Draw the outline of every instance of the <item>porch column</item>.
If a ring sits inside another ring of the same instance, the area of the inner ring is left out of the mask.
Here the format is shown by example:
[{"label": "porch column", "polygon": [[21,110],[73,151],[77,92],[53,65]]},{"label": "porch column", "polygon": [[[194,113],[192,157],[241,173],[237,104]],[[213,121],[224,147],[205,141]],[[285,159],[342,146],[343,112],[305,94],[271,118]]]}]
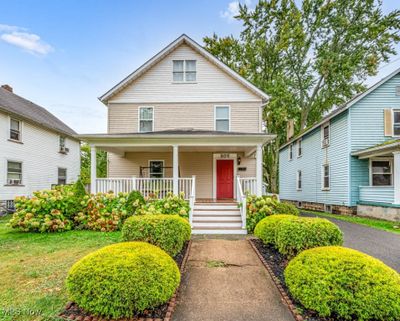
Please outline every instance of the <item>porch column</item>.
[{"label": "porch column", "polygon": [[393,166],[393,177],[394,195],[394,203],[396,204],[400,204],[400,151],[395,151],[397,152],[393,152],[394,157]]},{"label": "porch column", "polygon": [[179,181],[178,183],[179,172],[178,168],[179,164],[179,154],[178,145],[173,145],[173,194],[176,195],[179,193],[179,186],[178,188]]},{"label": "porch column", "polygon": [[263,173],[263,169],[262,171],[263,165],[263,153],[262,144],[258,144],[257,146],[256,153],[256,195],[258,196],[262,196],[262,191]]},{"label": "porch column", "polygon": [[91,175],[91,179],[90,192],[93,194],[97,193],[96,192],[96,174],[97,176],[96,169],[97,165],[96,156],[96,148],[94,145],[90,145],[91,155],[91,172],[90,170]]}]

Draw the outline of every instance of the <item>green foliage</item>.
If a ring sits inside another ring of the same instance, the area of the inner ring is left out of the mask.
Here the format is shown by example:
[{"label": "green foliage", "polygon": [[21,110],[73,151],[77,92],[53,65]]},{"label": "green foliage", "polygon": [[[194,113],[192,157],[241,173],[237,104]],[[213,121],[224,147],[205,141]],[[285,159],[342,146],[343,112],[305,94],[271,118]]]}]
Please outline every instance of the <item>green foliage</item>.
[{"label": "green foliage", "polygon": [[68,274],[66,284],[70,300],[75,302],[83,309],[93,314],[110,318],[131,318],[138,312],[155,307],[166,302],[172,297],[180,282],[180,272],[175,262],[167,253],[155,246],[144,242],[126,242],[108,246],[89,254],[73,265]]},{"label": "green foliage", "polygon": [[391,321],[400,320],[400,278],[399,274],[378,260],[358,251],[341,247],[330,246],[317,248],[304,251],[292,260],[285,269],[285,280],[293,297],[305,307],[317,312],[320,316],[334,319],[357,320],[380,320]]},{"label": "green foliage", "polygon": [[191,235],[191,227],[187,220],[176,215],[167,215],[147,215],[133,216],[127,219],[122,228],[122,235],[123,241],[141,241],[148,242],[159,247],[172,256],[174,256],[181,251],[185,242],[189,240]]},{"label": "green foliage", "polygon": [[131,191],[128,196],[125,208],[126,208],[127,213],[131,215],[135,214],[136,210],[145,204],[145,201],[143,196],[139,191],[133,190],[135,191]]},{"label": "green foliage", "polygon": [[277,227],[280,222],[285,219],[296,218],[296,216],[292,215],[278,214],[276,215],[272,215],[265,218],[260,221],[256,226],[254,230],[254,235],[261,239],[262,240],[264,244],[276,246],[276,233]]},{"label": "green foliage", "polygon": [[253,233],[255,226],[264,218],[270,215],[275,214],[283,214],[298,215],[299,211],[293,205],[279,202],[276,197],[272,196],[264,196],[258,197],[254,195],[249,195],[246,202],[247,210],[246,209],[247,217],[246,223],[248,232]]},{"label": "green foliage", "polygon": [[81,203],[83,206],[83,210],[73,217],[78,228],[94,230],[105,232],[119,230],[128,216],[128,213],[126,209],[128,194],[124,193],[115,194],[113,193],[99,193],[95,195],[85,196]]},{"label": "green foliage", "polygon": [[286,219],[279,222],[276,231],[276,245],[279,252],[290,257],[294,256],[304,250],[320,246],[339,245],[343,245],[343,235],[339,228],[333,223],[326,219],[297,217],[293,219]]},{"label": "green foliage", "polygon": [[86,191],[85,186],[83,183],[81,178],[79,177],[78,179],[73,186],[73,191],[76,199],[79,200],[83,199],[88,193]]},{"label": "green foliage", "polygon": [[[84,184],[89,184],[90,182],[91,154],[89,145],[85,143],[81,143],[81,174],[80,176]],[[96,154],[97,170],[97,177],[101,178],[103,177],[107,177],[107,154],[105,151],[97,150]]]},{"label": "green foliage", "polygon": [[165,198],[161,199],[149,199],[148,202],[136,211],[136,215],[159,214],[167,214],[178,215],[185,218],[188,218],[190,209],[189,204],[184,198],[184,194],[177,195],[173,195],[173,193],[168,193]]}]

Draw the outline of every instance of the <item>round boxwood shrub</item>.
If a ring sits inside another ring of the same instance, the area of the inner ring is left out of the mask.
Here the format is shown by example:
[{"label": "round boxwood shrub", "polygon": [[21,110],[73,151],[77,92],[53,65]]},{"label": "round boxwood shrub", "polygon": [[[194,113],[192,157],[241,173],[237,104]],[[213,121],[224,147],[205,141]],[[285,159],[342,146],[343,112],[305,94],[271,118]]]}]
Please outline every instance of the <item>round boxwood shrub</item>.
[{"label": "round boxwood shrub", "polygon": [[174,260],[166,253],[156,246],[142,242],[126,242],[108,246],[89,254],[73,265],[68,274],[66,283],[69,299],[77,304],[86,311],[95,315],[113,318],[132,317],[138,312],[157,306],[166,302],[172,297],[180,282],[180,272]]},{"label": "round boxwood shrub", "polygon": [[143,215],[133,216],[127,219],[124,224],[122,230],[122,237],[124,241],[144,241],[156,245],[171,255],[174,256],[180,252],[185,242],[189,240],[191,235],[191,227],[187,220],[177,215],[162,214],[156,215],[150,214],[148,215]]},{"label": "round boxwood shrub", "polygon": [[311,249],[302,252],[290,262],[284,272],[286,282],[293,297],[302,303],[306,308],[316,311],[320,316],[352,320],[382,320],[389,321],[400,320],[400,278],[399,274],[378,260],[358,251],[342,247],[330,246]]},{"label": "round boxwood shrub", "polygon": [[293,219],[283,220],[277,225],[276,234],[276,242],[277,248],[280,253],[291,257],[304,250],[320,246],[339,245],[343,245],[343,235],[339,228],[333,223],[326,219],[318,218],[310,218],[298,217]]},{"label": "round boxwood shrub", "polygon": [[263,241],[264,244],[271,245],[275,245],[276,243],[276,230],[279,222],[280,222],[285,219],[296,218],[296,216],[284,214],[279,214],[281,215],[272,215],[261,220],[256,226],[254,230],[254,234]]}]

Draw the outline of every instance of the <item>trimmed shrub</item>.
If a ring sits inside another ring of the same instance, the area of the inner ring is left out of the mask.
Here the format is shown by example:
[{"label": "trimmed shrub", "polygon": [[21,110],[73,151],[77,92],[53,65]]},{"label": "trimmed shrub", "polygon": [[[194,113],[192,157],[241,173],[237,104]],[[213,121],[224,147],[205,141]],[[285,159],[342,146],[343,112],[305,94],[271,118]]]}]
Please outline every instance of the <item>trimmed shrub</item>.
[{"label": "trimmed shrub", "polygon": [[264,218],[273,214],[283,214],[298,215],[299,213],[297,208],[291,204],[279,202],[275,196],[266,196],[258,197],[254,195],[249,195],[246,201],[247,209],[246,211],[247,219],[246,223],[248,232],[253,233],[254,229],[258,222]]},{"label": "trimmed shrub", "polygon": [[343,241],[343,235],[339,228],[333,223],[326,219],[318,218],[313,218],[295,217],[297,218],[283,220],[277,225],[276,234],[276,244],[277,248],[280,253],[291,257],[304,250],[321,246],[338,245],[342,245]]},{"label": "trimmed shrub", "polygon": [[128,196],[125,208],[128,214],[131,215],[135,214],[136,210],[145,204],[145,201],[143,196],[139,191],[135,190],[131,192],[130,192]]},{"label": "trimmed shrub", "polygon": [[191,227],[187,220],[176,215],[167,215],[149,215],[133,216],[127,219],[122,228],[122,237],[124,241],[143,241],[148,242],[159,247],[172,256],[174,256],[182,250],[184,243],[190,239],[191,233]]},{"label": "trimmed shrub", "polygon": [[276,241],[276,233],[277,227],[280,222],[285,219],[296,218],[296,216],[292,215],[279,214],[277,215],[272,215],[265,218],[260,221],[256,226],[254,230],[254,234],[264,242],[262,243],[269,245],[274,245],[275,247]]},{"label": "trimmed shrub", "polygon": [[382,320],[389,321],[400,320],[400,278],[399,274],[378,260],[358,251],[346,248],[345,247],[323,247],[307,250],[301,253],[289,263],[285,271],[285,279],[291,293],[296,300],[300,301],[303,306],[317,312],[320,316],[351,320]]},{"label": "trimmed shrub", "polygon": [[185,218],[188,218],[190,209],[189,204],[184,198],[184,196],[182,193],[179,195],[173,195],[172,193],[168,193],[165,198],[161,199],[149,199],[148,202],[136,211],[136,215],[159,214],[167,214],[178,215]]},{"label": "trimmed shrub", "polygon": [[138,312],[155,307],[168,301],[176,290],[180,282],[180,272],[175,262],[167,253],[155,246],[144,242],[126,242],[108,246],[89,254],[73,265],[68,274],[66,282],[69,298],[86,311],[98,316],[102,316],[110,318],[127,318],[132,317]]}]

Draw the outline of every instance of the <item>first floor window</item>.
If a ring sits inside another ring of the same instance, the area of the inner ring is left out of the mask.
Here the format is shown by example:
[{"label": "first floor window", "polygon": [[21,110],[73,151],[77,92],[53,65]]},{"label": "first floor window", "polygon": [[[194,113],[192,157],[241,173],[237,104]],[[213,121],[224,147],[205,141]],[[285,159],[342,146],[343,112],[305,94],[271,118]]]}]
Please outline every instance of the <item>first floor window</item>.
[{"label": "first floor window", "polygon": [[21,122],[18,120],[11,118],[10,121],[10,134],[9,138],[12,140],[20,141],[21,139]]},{"label": "first floor window", "polygon": [[215,127],[216,131],[229,131],[230,129],[230,107],[228,106],[216,106],[215,109]]},{"label": "first floor window", "polygon": [[149,162],[149,177],[152,178],[163,178],[164,176],[164,161],[154,160]]},{"label": "first floor window", "polygon": [[297,172],[297,189],[300,190],[302,189],[302,172],[303,171],[299,170]]},{"label": "first floor window", "polygon": [[153,122],[154,112],[153,107],[140,107],[139,112],[139,131],[142,132],[149,132],[153,131]]},{"label": "first floor window", "polygon": [[9,161],[7,163],[7,184],[14,185],[18,185],[22,184],[22,164],[21,162]]},{"label": "first floor window", "polygon": [[322,188],[325,189],[329,189],[330,187],[330,168],[329,164],[325,164],[324,166],[323,164],[322,175],[323,173],[322,182]]},{"label": "first floor window", "polygon": [[372,185],[375,186],[388,186],[392,185],[392,164],[390,160],[372,160],[371,162],[372,178]]},{"label": "first floor window", "polygon": [[58,185],[66,185],[67,183],[67,169],[65,168],[58,168]]}]

